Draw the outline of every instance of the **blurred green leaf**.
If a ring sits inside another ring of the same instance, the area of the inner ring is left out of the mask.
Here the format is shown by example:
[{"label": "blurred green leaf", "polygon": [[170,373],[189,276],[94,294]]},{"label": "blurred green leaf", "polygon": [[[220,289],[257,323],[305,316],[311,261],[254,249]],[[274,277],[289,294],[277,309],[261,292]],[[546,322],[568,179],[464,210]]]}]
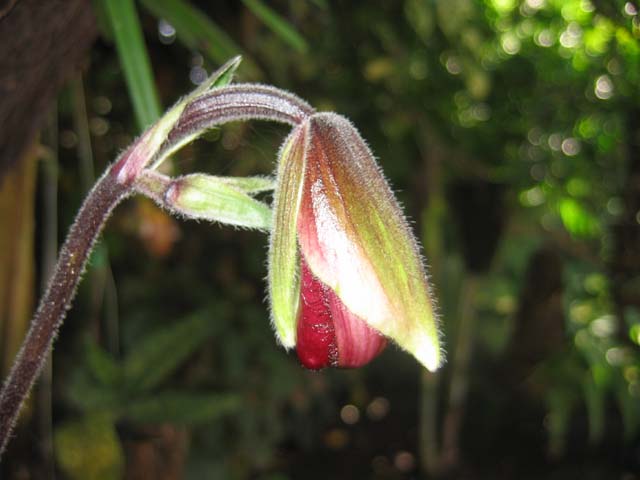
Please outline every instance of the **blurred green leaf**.
[{"label": "blurred green leaf", "polygon": [[549,433],[549,449],[551,454],[557,457],[563,454],[565,450],[571,415],[574,409],[575,398],[570,389],[555,388],[547,393],[547,401],[548,409],[547,426]]},{"label": "blurred green leaf", "polygon": [[313,2],[317,7],[322,9],[324,10],[328,10],[329,6],[328,5],[327,0],[312,0],[312,4]]},{"label": "blurred green leaf", "polygon": [[160,117],[161,110],[148,55],[139,19],[133,0],[98,0],[97,5],[101,8],[114,36],[116,46],[134,110],[138,126],[142,131]]},{"label": "blurred green leaf", "polygon": [[565,197],[558,204],[558,210],[563,223],[568,231],[573,235],[581,237],[588,237],[596,235],[599,231],[599,221],[585,208],[581,202],[573,198]]},{"label": "blurred green leaf", "polygon": [[413,28],[423,42],[427,43],[432,34],[435,27],[435,20],[432,6],[419,0],[407,0],[404,5],[405,15],[408,22]]},{"label": "blurred green leaf", "polygon": [[125,384],[130,392],[144,392],[152,389],[164,381],[192,354],[214,333],[216,327],[215,322],[219,322],[221,317],[211,318],[201,313],[192,316],[184,320],[177,321],[173,324],[148,335],[138,343],[133,351],[125,358],[123,366],[123,374],[125,378]]},{"label": "blurred green leaf", "polygon": [[112,356],[98,345],[92,339],[88,339],[85,343],[85,360],[88,370],[99,383],[105,386],[114,386],[121,378],[121,370]]},{"label": "blurred green leaf", "polygon": [[605,396],[606,390],[601,388],[588,376],[583,385],[589,425],[589,440],[592,445],[597,445],[602,439],[604,432],[606,418],[605,413]]},{"label": "blurred green leaf", "polygon": [[72,480],[117,480],[123,478],[125,459],[112,419],[108,414],[91,414],[78,421],[67,422],[56,428],[54,435],[54,450],[57,462],[66,477]]},{"label": "blurred green leaf", "polygon": [[260,0],[243,0],[243,2],[251,11],[258,18],[278,36],[296,50],[301,53],[306,53],[308,50],[308,45],[303,36],[299,34],[293,26]]},{"label": "blurred green leaf", "polygon": [[160,392],[149,397],[132,401],[124,407],[122,414],[131,421],[139,423],[161,423],[166,422],[191,425],[209,422],[221,416],[238,410],[240,406],[240,400],[238,396],[233,394],[166,392]]},{"label": "blurred green leaf", "polygon": [[66,395],[73,406],[86,412],[93,411],[106,411],[115,412],[121,405],[127,401],[124,390],[121,388],[120,384],[112,385],[103,384],[89,371],[89,367],[84,366],[75,370],[67,384],[66,391]]},{"label": "blurred green leaf", "polygon": [[143,6],[156,17],[164,19],[176,29],[177,37],[184,45],[193,50],[201,52],[211,61],[216,64],[220,64],[237,55],[242,53],[244,59],[242,69],[249,79],[258,80],[262,75],[260,70],[254,61],[248,57],[234,41],[204,13],[183,0],[165,0],[161,1],[149,0],[142,0]]},{"label": "blurred green leaf", "polygon": [[111,43],[113,43],[114,35],[111,23],[110,22],[106,10],[104,6],[105,0],[92,0],[92,4],[96,21],[97,26],[102,38],[106,40]]},{"label": "blurred green leaf", "polygon": [[619,382],[615,391],[615,395],[622,418],[623,422],[624,437],[625,441],[630,442],[640,430],[640,403],[637,394],[633,396],[629,394],[628,384],[625,382]]}]

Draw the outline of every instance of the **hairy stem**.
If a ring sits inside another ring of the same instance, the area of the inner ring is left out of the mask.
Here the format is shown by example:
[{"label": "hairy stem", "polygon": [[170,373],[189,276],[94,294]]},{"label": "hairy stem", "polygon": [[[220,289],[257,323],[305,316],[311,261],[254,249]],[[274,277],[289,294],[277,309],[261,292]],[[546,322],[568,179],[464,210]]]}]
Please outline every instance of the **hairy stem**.
[{"label": "hairy stem", "polygon": [[88,195],[69,231],[46,291],[41,300],[26,338],[0,393],[0,454],[4,451],[21,407],[45,361],[71,302],[93,246],[113,208],[127,196],[138,190],[174,213],[181,213],[165,201],[165,194],[172,181],[169,177],[145,170],[155,158],[155,166],[178,148],[213,126],[232,121],[255,119],[269,120],[297,126],[315,112],[313,108],[294,95],[267,85],[240,84],[201,91],[197,90],[170,109],[158,122],[147,130],[105,173]]},{"label": "hairy stem", "polygon": [[300,98],[286,91],[265,85],[253,84],[236,84],[212,90],[198,97],[187,105],[178,122],[169,135],[167,144],[172,145],[180,144],[183,139],[191,137],[194,132],[200,132],[222,123],[252,119],[262,119],[296,126],[315,113],[314,109]]},{"label": "hairy stem", "polygon": [[0,452],[4,451],[24,400],[46,360],[52,344],[73,298],[79,281],[94,243],[112,210],[129,192],[130,188],[117,183],[114,177],[107,172],[96,184],[87,197],[70,229],[66,240],[60,252],[56,266],[45,293],[41,300],[26,338],[0,394]]}]

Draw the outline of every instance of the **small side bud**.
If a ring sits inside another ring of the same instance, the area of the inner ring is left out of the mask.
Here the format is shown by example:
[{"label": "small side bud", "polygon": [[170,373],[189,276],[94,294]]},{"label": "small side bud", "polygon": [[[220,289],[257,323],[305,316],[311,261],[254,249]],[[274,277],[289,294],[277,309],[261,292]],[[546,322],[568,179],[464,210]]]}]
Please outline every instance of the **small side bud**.
[{"label": "small side bud", "polygon": [[242,227],[266,230],[270,228],[272,215],[269,206],[251,197],[247,192],[254,192],[268,189],[271,181],[260,177],[241,179],[230,179],[202,174],[193,174],[180,177],[171,182],[164,195],[164,204],[172,210],[189,218],[209,220]]}]

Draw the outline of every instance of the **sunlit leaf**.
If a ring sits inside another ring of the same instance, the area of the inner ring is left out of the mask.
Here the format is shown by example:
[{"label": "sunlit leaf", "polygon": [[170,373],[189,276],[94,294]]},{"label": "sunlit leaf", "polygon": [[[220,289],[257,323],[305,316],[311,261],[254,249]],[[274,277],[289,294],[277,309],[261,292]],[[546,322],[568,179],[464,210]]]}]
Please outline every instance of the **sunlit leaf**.
[{"label": "sunlit leaf", "polygon": [[600,231],[599,222],[580,202],[573,198],[563,198],[558,205],[558,211],[565,227],[571,234],[581,237],[588,237],[596,235]]}]

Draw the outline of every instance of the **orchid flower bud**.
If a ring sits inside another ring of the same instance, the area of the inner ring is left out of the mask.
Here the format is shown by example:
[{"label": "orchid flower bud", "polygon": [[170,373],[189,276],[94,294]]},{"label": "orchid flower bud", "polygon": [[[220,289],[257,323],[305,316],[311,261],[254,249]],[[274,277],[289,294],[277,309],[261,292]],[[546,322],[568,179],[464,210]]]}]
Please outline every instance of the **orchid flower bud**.
[{"label": "orchid flower bud", "polygon": [[178,178],[172,181],[170,185],[164,193],[164,205],[177,213],[193,219],[203,219],[240,227],[266,230],[270,229],[271,212],[268,206],[250,195],[272,189],[272,179],[260,177],[235,178],[231,177],[219,177],[202,174],[190,174]]},{"label": "orchid flower bud", "polygon": [[334,113],[318,113],[310,116],[293,130],[281,149],[274,201],[274,211],[269,257],[269,292],[272,309],[272,320],[279,339],[285,348],[295,347],[301,363],[308,368],[317,369],[328,366],[355,367],[366,364],[383,350],[388,338],[412,354],[429,370],[436,370],[442,362],[437,323],[426,274],[416,241],[391,190],[366,143],[348,120]]}]

